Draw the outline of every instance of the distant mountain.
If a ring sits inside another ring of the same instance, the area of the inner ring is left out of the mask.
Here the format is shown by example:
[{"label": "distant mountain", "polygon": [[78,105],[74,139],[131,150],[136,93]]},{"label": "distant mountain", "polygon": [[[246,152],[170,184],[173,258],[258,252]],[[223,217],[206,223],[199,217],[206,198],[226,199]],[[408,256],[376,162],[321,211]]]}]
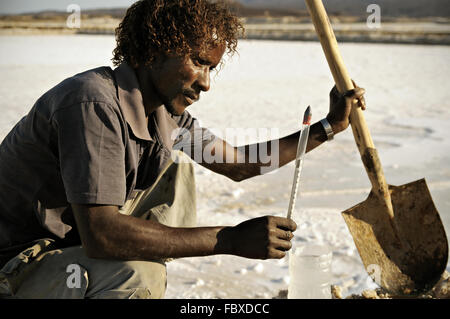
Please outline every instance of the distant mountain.
[{"label": "distant mountain", "polygon": [[[430,16],[435,17],[450,17],[450,4],[449,0],[323,0],[325,7],[330,14],[338,14],[359,16],[366,15],[366,9],[369,4],[378,4],[381,8],[381,14],[390,17],[426,17]],[[250,7],[258,7],[286,9],[306,10],[306,5],[304,0],[238,0],[243,4]]]}]

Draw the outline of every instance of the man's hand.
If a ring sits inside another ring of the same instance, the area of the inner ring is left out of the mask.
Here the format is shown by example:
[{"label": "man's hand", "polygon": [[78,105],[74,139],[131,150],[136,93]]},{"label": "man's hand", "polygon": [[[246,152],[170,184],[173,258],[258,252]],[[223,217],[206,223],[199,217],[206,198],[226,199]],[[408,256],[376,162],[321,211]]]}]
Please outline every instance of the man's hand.
[{"label": "man's hand", "polygon": [[280,259],[284,257],[287,251],[292,248],[291,240],[293,236],[292,232],[296,230],[297,226],[295,222],[286,218],[271,216],[265,216],[245,221],[229,229],[231,237],[233,255],[249,258],[258,259],[272,259],[276,258]]},{"label": "man's hand", "polygon": [[349,91],[343,94],[340,94],[335,85],[330,92],[330,110],[327,116],[327,119],[332,127],[335,134],[340,132],[344,130],[348,127],[350,122],[349,118],[351,110],[353,103],[355,103],[364,110],[366,108],[364,96],[365,90],[357,86],[355,82],[353,82],[355,89]]}]

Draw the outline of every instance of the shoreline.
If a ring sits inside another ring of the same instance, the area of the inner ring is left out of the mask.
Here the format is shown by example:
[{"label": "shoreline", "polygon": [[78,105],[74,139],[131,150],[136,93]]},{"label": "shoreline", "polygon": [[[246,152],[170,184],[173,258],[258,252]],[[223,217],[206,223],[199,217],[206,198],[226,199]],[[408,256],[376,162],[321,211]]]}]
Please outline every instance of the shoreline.
[{"label": "shoreline", "polygon": [[[441,45],[450,45],[450,23],[420,22],[414,23],[388,22],[382,23],[380,29],[369,29],[365,23],[334,23],[333,27],[338,42],[371,43],[400,44]],[[0,21],[0,36],[11,35],[19,36],[24,35],[97,35],[114,35],[118,21],[109,19],[97,19],[82,23],[81,28],[68,28],[64,21],[50,22],[44,21],[34,22]],[[317,36],[311,23],[252,23],[245,25],[245,35],[240,39],[253,40],[298,41],[318,42]]]}]

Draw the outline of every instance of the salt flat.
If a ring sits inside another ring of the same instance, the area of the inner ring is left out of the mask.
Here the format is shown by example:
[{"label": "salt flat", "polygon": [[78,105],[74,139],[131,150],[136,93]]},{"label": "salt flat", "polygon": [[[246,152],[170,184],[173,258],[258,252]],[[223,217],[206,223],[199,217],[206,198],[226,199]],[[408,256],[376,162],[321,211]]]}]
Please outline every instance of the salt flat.
[{"label": "salt flat", "polygon": [[[395,185],[407,183],[425,177],[448,234],[450,230],[450,141],[448,137],[448,125],[450,118],[450,46],[438,46],[367,44],[341,44],[342,55],[351,75],[359,85],[365,88],[368,108],[365,114],[381,159],[388,182]],[[328,109],[328,94],[333,82],[319,44],[314,42],[252,41],[240,41],[239,54],[227,59],[223,67],[212,79],[212,88],[189,111],[219,135],[224,135],[227,128],[273,129],[279,138],[298,129],[305,108],[311,104],[314,122],[324,117]],[[371,188],[349,129],[307,155],[305,160],[295,218],[299,226],[293,243],[318,242],[328,244],[333,251],[333,283],[345,287],[344,294],[357,293],[373,285],[364,270],[340,212],[365,199]],[[114,43],[114,36],[0,36],[0,135],[2,139],[19,119],[26,114],[39,96],[65,78],[82,71],[103,65],[109,65]],[[272,298],[281,289],[287,289],[288,260],[250,260],[232,256],[211,256],[199,258],[187,258],[173,261],[168,264],[168,283],[166,298]],[[294,166],[288,165],[273,173],[236,183],[196,165],[198,215],[199,225],[233,225],[247,219],[268,214],[282,216],[286,215]],[[267,137],[258,135],[248,137],[248,142],[262,141]]]}]

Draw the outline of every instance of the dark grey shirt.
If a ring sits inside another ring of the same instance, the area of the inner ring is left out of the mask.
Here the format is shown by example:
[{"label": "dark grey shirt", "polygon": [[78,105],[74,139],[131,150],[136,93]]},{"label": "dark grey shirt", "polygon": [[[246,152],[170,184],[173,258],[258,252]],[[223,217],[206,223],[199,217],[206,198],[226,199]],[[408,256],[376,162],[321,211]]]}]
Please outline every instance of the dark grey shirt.
[{"label": "dark grey shirt", "polygon": [[174,142],[172,138],[173,130],[180,127],[192,131],[199,123],[187,112],[180,116],[173,116],[161,107],[151,114],[147,124],[142,96],[135,73],[126,63],[113,70],[108,67],[102,67],[79,74],[65,80],[40,97],[31,110],[9,133],[0,146],[0,266],[35,240],[42,238],[53,238],[60,248],[81,243],[69,203],[84,204],[101,204],[122,206],[133,190],[149,188],[170,157]]}]

